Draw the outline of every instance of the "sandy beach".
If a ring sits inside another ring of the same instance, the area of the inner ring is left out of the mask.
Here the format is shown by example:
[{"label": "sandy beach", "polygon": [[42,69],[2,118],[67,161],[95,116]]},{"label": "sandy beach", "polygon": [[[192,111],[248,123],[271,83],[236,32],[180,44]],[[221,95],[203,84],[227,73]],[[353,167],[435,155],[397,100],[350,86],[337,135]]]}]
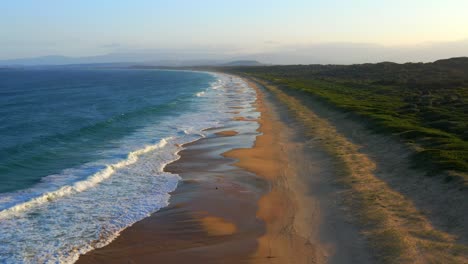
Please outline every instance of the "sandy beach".
[{"label": "sandy beach", "polygon": [[[279,263],[369,263],[369,255],[355,228],[346,221],[335,200],[335,188],[327,178],[333,171],[332,161],[320,150],[312,151],[304,145],[304,131],[272,97],[253,82],[248,82],[257,92],[257,99],[253,107],[260,112],[259,120],[241,116],[235,118],[238,127],[210,129],[208,137],[186,145],[184,150],[179,153],[182,158],[166,167],[167,171],[178,174],[184,179],[172,196],[169,207],[162,210],[124,230],[117,239],[107,246],[90,252],[80,258],[78,263]],[[257,121],[259,126],[255,135],[240,133],[242,126]],[[239,147],[249,137],[256,137],[253,147]],[[242,109],[234,105],[232,109]]]},{"label": "sandy beach", "polygon": [[186,150],[182,151],[180,159],[167,167],[168,171],[180,174],[183,178],[183,182],[173,194],[170,206],[137,223],[123,232],[116,240],[104,248],[93,251],[81,258],[78,263],[235,263],[243,263],[256,247],[256,238],[262,233],[263,225],[255,216],[257,209],[255,201],[259,199],[259,193],[263,192],[264,185],[260,180],[256,181],[254,176],[244,171],[231,166],[232,160],[222,157],[217,153],[221,150],[217,146],[226,139],[220,137],[210,137],[188,145]]},{"label": "sandy beach", "polygon": [[255,88],[258,94],[256,107],[262,114],[258,121],[262,134],[256,137],[254,148],[234,149],[222,155],[235,158],[239,161],[234,165],[255,173],[267,181],[270,187],[269,191],[259,199],[257,217],[265,223],[266,231],[258,240],[258,246],[252,258],[250,263],[370,263],[370,257],[356,228],[348,223],[337,202],[337,188],[331,184],[330,179],[335,172],[332,161],[328,155],[312,144],[306,144],[308,140],[304,128],[301,123],[292,118],[288,110],[269,93],[256,83],[248,80],[250,86]]}]

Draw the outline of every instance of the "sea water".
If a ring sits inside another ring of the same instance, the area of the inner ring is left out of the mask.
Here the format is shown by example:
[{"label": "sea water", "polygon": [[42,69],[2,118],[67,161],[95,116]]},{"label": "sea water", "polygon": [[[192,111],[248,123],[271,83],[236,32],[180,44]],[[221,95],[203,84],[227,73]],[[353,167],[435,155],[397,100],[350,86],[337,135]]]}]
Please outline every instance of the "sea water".
[{"label": "sea water", "polygon": [[181,145],[204,137],[206,128],[222,126],[233,118],[232,105],[233,95],[240,106],[249,105],[255,100],[255,92],[239,78],[226,75],[187,71],[121,69],[0,69],[0,263],[73,263],[80,255],[109,243],[125,228],[168,205],[171,192],[177,187],[180,176],[163,171],[165,165],[178,159]]}]

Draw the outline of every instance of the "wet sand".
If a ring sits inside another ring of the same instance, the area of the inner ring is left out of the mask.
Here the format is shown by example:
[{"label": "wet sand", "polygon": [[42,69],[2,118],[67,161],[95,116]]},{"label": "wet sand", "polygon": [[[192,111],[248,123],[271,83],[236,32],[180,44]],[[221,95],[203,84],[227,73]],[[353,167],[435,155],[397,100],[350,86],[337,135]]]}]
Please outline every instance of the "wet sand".
[{"label": "wet sand", "polygon": [[[181,158],[177,161],[167,166],[166,170],[181,175],[183,181],[175,192],[171,194],[170,206],[137,223],[123,231],[119,237],[107,246],[90,252],[79,259],[78,263],[244,263],[256,248],[257,238],[263,231],[263,223],[256,218],[257,207],[256,202],[265,189],[265,184],[254,175],[241,169],[231,166],[232,159],[222,157],[220,153],[229,149],[221,146],[226,143],[227,138],[214,135],[187,145],[185,150],[180,152]],[[230,141],[235,144],[237,139]]]},{"label": "wet sand", "polygon": [[[234,149],[223,154],[224,156],[234,158],[239,161],[234,164],[264,178],[270,182],[271,188],[269,192],[262,196],[258,203],[259,208],[256,216],[266,224],[266,232],[258,240],[258,246],[252,258],[252,263],[317,263],[321,258],[320,254],[308,238],[294,232],[294,221],[297,211],[296,195],[287,181],[295,176],[287,172],[288,160],[284,147],[290,143],[278,132],[283,128],[281,123],[273,117],[271,112],[266,107],[263,93],[258,88],[257,108],[262,114],[259,120],[261,135],[257,136],[254,148]],[[256,87],[255,83],[250,83],[250,87]]]},{"label": "wet sand", "polygon": [[236,116],[238,117],[234,117],[233,120],[238,121],[253,121],[253,122],[257,121],[256,119],[248,118],[241,116]]},{"label": "wet sand", "polygon": [[238,134],[238,132],[233,130],[227,130],[223,131],[217,132],[215,134],[219,136],[234,136]]}]

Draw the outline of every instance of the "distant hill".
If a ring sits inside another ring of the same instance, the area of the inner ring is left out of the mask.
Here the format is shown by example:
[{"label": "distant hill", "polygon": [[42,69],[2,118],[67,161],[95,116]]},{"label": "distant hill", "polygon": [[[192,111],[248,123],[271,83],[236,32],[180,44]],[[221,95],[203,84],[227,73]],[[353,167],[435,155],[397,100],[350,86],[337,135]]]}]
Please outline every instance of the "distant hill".
[{"label": "distant hill", "polygon": [[[260,66],[264,64],[254,60],[235,60],[227,58],[223,59],[210,59],[210,55],[198,54],[196,58],[194,55],[159,53],[113,53],[98,56],[78,57],[69,57],[56,55],[27,58],[4,60],[0,60],[0,66],[6,66],[10,67],[15,66],[53,66],[57,65],[90,66],[94,64],[104,66],[102,65],[112,66],[113,63],[117,66],[130,65],[154,66],[179,67],[206,66]],[[200,59],[197,57],[206,57],[206,59]]]},{"label": "distant hill", "polygon": [[227,60],[214,60],[206,59],[202,60],[198,59],[193,59],[189,56],[185,57],[184,55],[151,53],[111,53],[103,55],[82,57],[69,57],[56,55],[27,58],[4,60],[0,60],[0,66],[43,66],[66,65],[76,65],[109,64],[126,64],[131,65],[137,63],[143,65],[166,66],[175,66],[210,65],[215,65],[225,63]]},{"label": "distant hill", "polygon": [[222,66],[265,66],[265,65],[255,60],[236,60],[238,61],[233,61],[219,65]]}]

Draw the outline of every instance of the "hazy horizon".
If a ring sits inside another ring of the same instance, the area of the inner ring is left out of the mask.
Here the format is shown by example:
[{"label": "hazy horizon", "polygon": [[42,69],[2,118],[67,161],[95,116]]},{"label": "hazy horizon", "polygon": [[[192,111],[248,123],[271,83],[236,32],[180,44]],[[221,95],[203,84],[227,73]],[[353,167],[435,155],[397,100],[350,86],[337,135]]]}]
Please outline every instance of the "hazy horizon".
[{"label": "hazy horizon", "polygon": [[148,0],[128,1],[102,1],[98,3],[88,0],[73,3],[50,0],[40,1],[23,0],[3,3],[0,19],[0,61],[55,55],[77,58],[100,56],[103,60],[106,54],[109,63],[124,58],[129,62],[140,62],[142,57],[151,60],[225,60],[250,59],[272,64],[305,64],[322,63],[345,64],[386,61],[403,62],[426,62],[452,57],[468,56],[468,18],[463,11],[468,10],[468,1],[457,0],[441,1],[351,1],[305,1],[301,0],[283,1],[239,1],[228,3],[211,0],[195,1],[152,1]]}]

